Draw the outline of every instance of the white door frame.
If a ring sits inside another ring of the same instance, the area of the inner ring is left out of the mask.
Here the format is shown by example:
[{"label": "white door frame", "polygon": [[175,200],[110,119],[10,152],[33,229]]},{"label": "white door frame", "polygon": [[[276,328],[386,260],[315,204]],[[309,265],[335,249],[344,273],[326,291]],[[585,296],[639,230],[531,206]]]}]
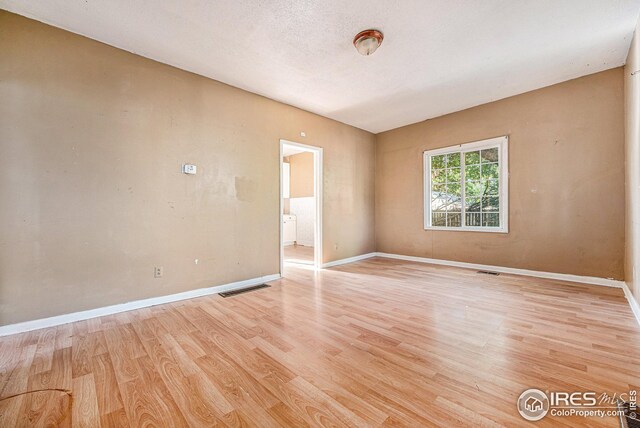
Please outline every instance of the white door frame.
[{"label": "white door frame", "polygon": [[322,213],[323,189],[322,185],[323,181],[323,149],[320,147],[312,146],[281,139],[280,142],[280,155],[279,159],[280,177],[280,190],[279,194],[280,216],[279,225],[280,223],[280,274],[283,274],[284,261],[283,238],[283,170],[282,166],[283,162],[283,151],[284,145],[294,146],[314,154],[314,185],[315,209],[314,242],[314,269],[318,270],[322,268],[323,263],[322,256]]}]

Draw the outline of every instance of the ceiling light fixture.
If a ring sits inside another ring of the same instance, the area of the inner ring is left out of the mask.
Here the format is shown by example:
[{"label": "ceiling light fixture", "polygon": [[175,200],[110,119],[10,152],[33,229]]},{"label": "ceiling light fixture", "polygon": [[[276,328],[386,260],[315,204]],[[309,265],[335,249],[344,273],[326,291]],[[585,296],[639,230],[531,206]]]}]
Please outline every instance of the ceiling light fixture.
[{"label": "ceiling light fixture", "polygon": [[360,54],[367,56],[373,54],[378,48],[381,44],[383,40],[384,35],[380,31],[372,29],[368,29],[360,32],[354,38],[353,43],[356,48]]}]

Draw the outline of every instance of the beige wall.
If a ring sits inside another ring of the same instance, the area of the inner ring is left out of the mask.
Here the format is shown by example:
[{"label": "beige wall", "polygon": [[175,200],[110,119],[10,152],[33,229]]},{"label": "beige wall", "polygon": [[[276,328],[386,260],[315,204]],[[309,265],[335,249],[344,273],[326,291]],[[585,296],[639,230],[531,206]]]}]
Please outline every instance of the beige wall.
[{"label": "beige wall", "polygon": [[[620,279],[626,254],[626,277],[638,297],[632,267],[640,267],[640,223],[632,221],[640,210],[640,161],[638,75],[638,43],[635,39],[626,69],[603,72],[391,131],[375,136],[370,133],[2,11],[0,11],[0,258],[0,325],[212,286],[279,272],[278,143],[281,138],[324,148],[324,262],[376,251]],[[423,231],[422,151],[506,134],[510,135],[510,234]],[[180,166],[188,161],[199,166],[196,177],[180,174]],[[624,165],[625,146],[628,160],[625,252]],[[623,97],[627,99],[626,146],[624,142]],[[164,278],[153,279],[153,266],[164,266]]]},{"label": "beige wall", "polygon": [[640,26],[640,21],[636,27],[636,29],[624,70],[625,108],[625,147],[626,169],[626,218],[625,241],[625,279],[636,300],[640,301],[640,286],[637,279],[640,272],[640,85],[639,81],[640,77],[640,42],[639,38]]},{"label": "beige wall", "polygon": [[314,157],[313,153],[307,152],[303,152],[289,157],[291,176],[291,181],[290,194],[291,198],[310,197],[314,196]]},{"label": "beige wall", "polygon": [[[282,138],[324,148],[324,262],[374,251],[374,186],[375,138],[372,134],[52,27],[5,12],[0,12],[0,267],[0,324],[7,324],[221,284],[279,272],[279,142]],[[179,167],[186,161],[198,165],[197,176],[182,175]],[[153,279],[153,267],[164,266],[164,278]]]},{"label": "beige wall", "polygon": [[[617,68],[383,133],[377,136],[376,199],[376,237],[377,251],[553,272],[623,279],[624,223],[624,144],[623,121],[623,70]],[[474,232],[424,231],[423,226],[423,191],[422,154],[424,150],[454,145],[509,134],[509,156],[510,178],[509,201],[510,229],[508,234]]]}]

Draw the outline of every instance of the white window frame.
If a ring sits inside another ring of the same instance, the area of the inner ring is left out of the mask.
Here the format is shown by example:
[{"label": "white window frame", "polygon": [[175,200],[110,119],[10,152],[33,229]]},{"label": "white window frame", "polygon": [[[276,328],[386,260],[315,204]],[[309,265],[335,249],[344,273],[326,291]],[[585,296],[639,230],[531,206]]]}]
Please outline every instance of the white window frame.
[{"label": "white window frame", "polygon": [[[508,213],[509,215],[508,190],[509,175],[508,164],[508,136],[497,137],[433,150],[424,151],[423,156],[424,174],[424,230],[460,231],[487,232],[502,233],[508,233]],[[494,148],[498,146],[499,180],[499,191],[500,205],[499,209],[500,223],[500,227],[464,226],[460,227],[432,226],[431,203],[431,156],[451,153],[461,152],[461,172],[462,192],[461,196],[462,206],[461,210],[463,223],[465,220],[465,198],[464,153],[478,150]]]}]

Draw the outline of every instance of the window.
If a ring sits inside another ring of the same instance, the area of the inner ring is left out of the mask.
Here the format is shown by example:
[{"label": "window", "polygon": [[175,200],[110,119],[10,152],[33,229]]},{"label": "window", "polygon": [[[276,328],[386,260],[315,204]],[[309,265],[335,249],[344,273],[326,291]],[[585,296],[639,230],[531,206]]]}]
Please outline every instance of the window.
[{"label": "window", "polygon": [[424,229],[499,232],[508,233],[508,137],[505,136],[424,152],[425,208]]}]

